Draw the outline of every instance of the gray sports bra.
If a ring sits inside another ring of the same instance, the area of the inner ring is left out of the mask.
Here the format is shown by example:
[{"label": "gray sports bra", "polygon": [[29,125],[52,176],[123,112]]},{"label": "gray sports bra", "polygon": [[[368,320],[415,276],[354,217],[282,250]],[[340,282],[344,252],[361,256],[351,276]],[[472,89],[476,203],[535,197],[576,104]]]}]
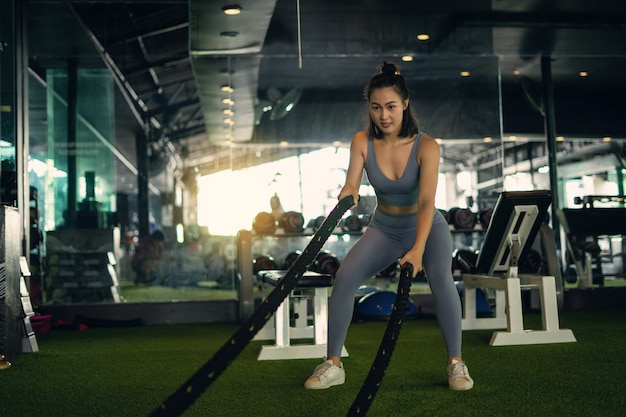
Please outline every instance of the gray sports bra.
[{"label": "gray sports bra", "polygon": [[374,138],[370,136],[368,140],[368,148],[365,165],[365,169],[369,180],[375,191],[377,197],[379,201],[385,204],[396,206],[410,206],[417,203],[419,188],[419,176],[420,168],[417,162],[417,150],[424,134],[420,132],[415,139],[407,164],[403,173],[399,179],[395,180],[390,179],[381,172],[377,163],[373,144]]}]

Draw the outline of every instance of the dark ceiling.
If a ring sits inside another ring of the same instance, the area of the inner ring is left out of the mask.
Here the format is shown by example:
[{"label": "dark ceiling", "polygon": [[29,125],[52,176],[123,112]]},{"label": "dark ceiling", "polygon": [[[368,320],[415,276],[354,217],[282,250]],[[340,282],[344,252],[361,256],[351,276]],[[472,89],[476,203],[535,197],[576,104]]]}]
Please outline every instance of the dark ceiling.
[{"label": "dark ceiling", "polygon": [[[626,137],[624,68],[626,63],[626,3],[622,0],[573,1],[493,0],[468,1],[464,0],[250,0],[74,1],[28,0],[29,65],[32,75],[44,84],[48,68],[63,68],[72,57],[80,67],[109,68],[117,83],[115,146],[123,160],[121,170],[131,172],[135,161],[135,137],[148,129],[155,149],[170,158],[182,172],[209,173],[229,168],[245,167],[337,141],[348,144],[354,131],[362,127],[363,87],[384,58],[399,63],[408,82],[417,115],[428,134],[443,139],[444,156],[467,160],[467,152],[495,145],[482,143],[487,135],[498,141],[512,134],[523,140],[542,140],[545,122],[537,107],[541,107],[542,56],[548,56],[554,91],[557,133],[572,138]],[[31,117],[45,119],[45,103],[37,87],[31,89]],[[235,3],[242,7],[240,15],[225,16],[222,7]],[[46,133],[31,127],[31,142],[36,145]],[[290,96],[299,98],[290,113],[282,108]],[[224,122],[224,110],[233,110],[232,125]],[[417,40],[419,33],[429,33],[429,41]],[[222,85],[232,85],[234,92],[221,92]],[[403,55],[412,55],[413,62],[402,62]],[[224,97],[234,99],[233,105],[223,104]],[[469,77],[460,77],[461,71],[469,71]],[[260,111],[271,104],[272,111]]]}]

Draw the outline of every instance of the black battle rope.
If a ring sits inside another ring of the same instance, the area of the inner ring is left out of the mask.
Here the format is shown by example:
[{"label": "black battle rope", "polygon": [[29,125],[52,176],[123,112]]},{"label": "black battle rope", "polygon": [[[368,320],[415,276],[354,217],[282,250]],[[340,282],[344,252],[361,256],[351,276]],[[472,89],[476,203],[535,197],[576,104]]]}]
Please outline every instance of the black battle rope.
[{"label": "black battle rope", "polygon": [[[385,371],[389,363],[400,332],[405,314],[408,309],[409,295],[413,272],[413,266],[409,263],[405,263],[402,267],[392,313],[390,317],[376,357],[373,362],[369,372],[359,392],[347,414],[348,417],[357,416],[365,416],[382,382]],[[420,274],[424,274],[421,270]]]},{"label": "black battle rope", "polygon": [[287,296],[296,286],[298,281],[311,265],[328,238],[345,212],[354,205],[353,198],[349,196],[339,201],[314,235],[309,243],[294,263],[274,289],[248,319],[214,355],[211,359],[207,362],[176,391],[156,409],[149,416],[176,416],[182,414],[219,376],[227,367],[244,349],[257,333],[267,322]]}]

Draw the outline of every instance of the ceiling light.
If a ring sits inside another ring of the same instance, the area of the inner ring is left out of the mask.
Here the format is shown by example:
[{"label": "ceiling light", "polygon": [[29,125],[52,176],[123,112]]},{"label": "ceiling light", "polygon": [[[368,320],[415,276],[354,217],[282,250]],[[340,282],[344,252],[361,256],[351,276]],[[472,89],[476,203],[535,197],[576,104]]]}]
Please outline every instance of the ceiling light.
[{"label": "ceiling light", "polygon": [[222,103],[225,104],[230,105],[234,105],[235,103],[235,101],[229,98],[224,98],[223,100],[222,98]]},{"label": "ceiling light", "polygon": [[580,71],[579,74],[580,77],[587,77],[589,75],[588,72],[584,71]]},{"label": "ceiling light", "polygon": [[608,137],[604,137],[602,138],[603,142],[609,142],[613,139],[612,138],[607,136]]},{"label": "ceiling light", "polygon": [[513,135],[510,135],[509,138],[510,141],[515,141],[517,140],[517,136]]},{"label": "ceiling light", "polygon": [[464,71],[460,72],[460,75],[463,77],[468,77],[470,76],[470,72],[468,71]]},{"label": "ceiling light", "polygon": [[220,33],[220,36],[225,37],[235,37],[239,35],[239,32],[235,31],[225,31]]},{"label": "ceiling light", "polygon": [[520,75],[521,71],[519,70],[514,70],[513,73],[515,75]]},{"label": "ceiling light", "polygon": [[241,13],[242,9],[242,7],[238,5],[227,5],[229,6],[224,6],[222,9],[225,15],[237,15]]},{"label": "ceiling light", "polygon": [[227,92],[230,93],[234,92],[234,88],[232,86],[228,85],[222,85],[221,87],[221,91]]},{"label": "ceiling light", "polygon": [[423,41],[429,40],[429,38],[430,38],[428,34],[418,34],[417,37],[418,40]]},{"label": "ceiling light", "polygon": [[233,111],[229,109],[224,109],[223,112],[224,115],[230,116],[234,116],[234,111]]},{"label": "ceiling light", "polygon": [[287,141],[281,141],[279,144],[279,146],[283,147],[287,147],[289,144],[289,142]]},{"label": "ceiling light", "polygon": [[410,62],[414,60],[413,56],[409,55],[405,55],[400,59],[405,62]]},{"label": "ceiling light", "polygon": [[564,137],[562,136],[557,136],[556,139],[558,141],[564,141]]},{"label": "ceiling light", "polygon": [[484,137],[483,140],[485,143],[489,143],[492,142],[492,137]]}]

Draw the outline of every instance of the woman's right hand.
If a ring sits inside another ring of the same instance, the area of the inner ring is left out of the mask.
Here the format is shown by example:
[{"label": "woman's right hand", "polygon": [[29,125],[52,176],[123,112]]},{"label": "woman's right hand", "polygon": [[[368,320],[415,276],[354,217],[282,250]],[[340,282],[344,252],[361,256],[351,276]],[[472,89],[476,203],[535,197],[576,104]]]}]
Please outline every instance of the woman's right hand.
[{"label": "woman's right hand", "polygon": [[339,202],[340,201],[344,198],[348,196],[352,196],[354,203],[354,205],[350,208],[354,208],[358,205],[359,197],[358,192],[350,191],[345,188],[343,189],[342,189],[338,197]]}]

